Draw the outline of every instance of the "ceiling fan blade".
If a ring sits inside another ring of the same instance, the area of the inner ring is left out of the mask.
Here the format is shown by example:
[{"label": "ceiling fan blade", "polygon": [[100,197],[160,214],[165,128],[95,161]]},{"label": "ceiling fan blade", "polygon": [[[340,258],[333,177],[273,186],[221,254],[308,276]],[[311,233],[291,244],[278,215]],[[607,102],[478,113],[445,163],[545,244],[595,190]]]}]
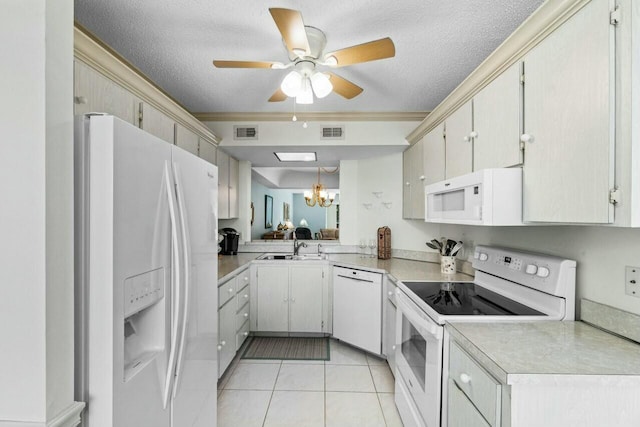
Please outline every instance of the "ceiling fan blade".
[{"label": "ceiling fan blade", "polygon": [[310,49],[304,24],[301,13],[295,10],[280,8],[270,8],[269,10],[284,40],[288,50],[296,54],[299,52],[308,54]]},{"label": "ceiling fan blade", "polygon": [[395,47],[393,42],[389,37],[377,40],[339,50],[325,55],[325,61],[332,56],[338,61],[336,67],[340,67],[359,63],[389,58],[395,56]]},{"label": "ceiling fan blade", "polygon": [[270,68],[277,63],[272,62],[252,61],[244,61],[222,60],[214,60],[213,65],[218,68]]},{"label": "ceiling fan blade", "polygon": [[362,88],[347,80],[333,73],[326,73],[329,75],[331,84],[333,85],[333,91],[347,99],[351,99],[357,96],[364,91]]},{"label": "ceiling fan blade", "polygon": [[287,99],[287,96],[279,87],[269,99],[268,101],[271,102],[281,102]]}]

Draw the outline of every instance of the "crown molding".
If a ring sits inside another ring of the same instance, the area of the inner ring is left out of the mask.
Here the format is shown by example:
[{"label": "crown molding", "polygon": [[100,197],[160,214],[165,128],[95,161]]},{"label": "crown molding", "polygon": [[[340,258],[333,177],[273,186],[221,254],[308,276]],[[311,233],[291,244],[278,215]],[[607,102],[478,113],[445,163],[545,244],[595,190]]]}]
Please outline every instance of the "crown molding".
[{"label": "crown molding", "polygon": [[[304,121],[394,121],[420,121],[430,114],[428,111],[418,111],[416,112],[307,112],[303,113],[299,112],[295,113],[298,119]],[[256,121],[290,121],[294,113],[290,112],[269,113],[253,112],[202,112],[193,114],[197,119],[203,122],[218,121],[233,122]]]},{"label": "crown molding", "polygon": [[212,144],[216,145],[222,140],[207,127],[199,121],[185,108],[128,61],[86,29],[76,22],[74,26],[74,57],[86,64],[169,117],[177,123],[194,132],[200,137]]},{"label": "crown molding", "polygon": [[520,60],[531,50],[591,0],[554,0],[545,2],[526,20],[490,55],[424,119],[420,125],[405,138],[411,145],[418,141],[438,125],[508,68]]}]

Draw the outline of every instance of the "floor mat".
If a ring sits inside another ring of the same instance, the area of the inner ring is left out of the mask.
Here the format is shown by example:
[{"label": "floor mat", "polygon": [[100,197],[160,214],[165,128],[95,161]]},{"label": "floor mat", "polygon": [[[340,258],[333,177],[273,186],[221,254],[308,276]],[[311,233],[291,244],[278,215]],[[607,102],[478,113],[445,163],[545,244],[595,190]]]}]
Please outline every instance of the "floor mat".
[{"label": "floor mat", "polygon": [[273,359],[296,360],[330,360],[329,341],[328,337],[315,337],[311,338],[301,337],[252,337],[241,358],[244,359]]}]

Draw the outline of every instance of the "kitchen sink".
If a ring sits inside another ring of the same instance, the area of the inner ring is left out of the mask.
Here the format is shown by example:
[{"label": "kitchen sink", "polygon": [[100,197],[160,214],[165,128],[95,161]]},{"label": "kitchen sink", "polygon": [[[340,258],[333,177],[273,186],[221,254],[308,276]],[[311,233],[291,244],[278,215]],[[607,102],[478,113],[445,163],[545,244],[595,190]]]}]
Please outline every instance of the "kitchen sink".
[{"label": "kitchen sink", "polygon": [[287,253],[268,253],[259,257],[258,260],[298,260],[302,261],[313,260],[326,260],[327,258],[326,254],[305,254],[295,255]]}]

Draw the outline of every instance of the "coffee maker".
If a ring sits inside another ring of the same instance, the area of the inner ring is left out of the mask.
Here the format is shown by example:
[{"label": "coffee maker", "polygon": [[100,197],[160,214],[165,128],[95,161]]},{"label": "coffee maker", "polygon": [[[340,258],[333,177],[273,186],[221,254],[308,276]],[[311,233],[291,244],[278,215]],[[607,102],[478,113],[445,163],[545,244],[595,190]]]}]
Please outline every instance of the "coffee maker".
[{"label": "coffee maker", "polygon": [[231,228],[224,228],[218,232],[223,238],[220,244],[221,249],[220,254],[225,255],[236,255],[238,250],[239,234],[235,229]]}]

